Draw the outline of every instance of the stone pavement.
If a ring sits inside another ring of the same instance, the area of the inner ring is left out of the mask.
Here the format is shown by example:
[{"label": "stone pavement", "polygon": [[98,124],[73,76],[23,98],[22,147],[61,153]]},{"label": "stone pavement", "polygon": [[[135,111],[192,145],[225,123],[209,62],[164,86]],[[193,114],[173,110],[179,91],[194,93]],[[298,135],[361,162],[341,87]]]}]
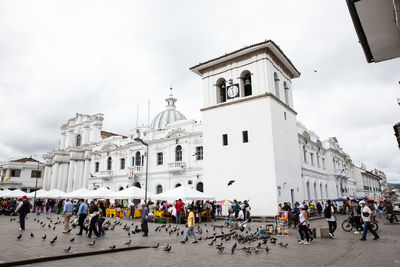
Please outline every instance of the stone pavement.
[{"label": "stone pavement", "polygon": [[[283,248],[278,245],[267,244],[271,250],[268,254],[263,250],[258,253],[249,255],[239,249],[245,245],[238,244],[238,249],[233,256],[229,251],[236,240],[226,241],[224,254],[218,254],[215,246],[209,246],[210,240],[202,241],[197,244],[188,243],[184,244],[179,243],[183,238],[180,233],[177,237],[175,232],[171,237],[166,231],[157,232],[153,230],[161,224],[149,224],[149,237],[143,237],[139,234],[128,236],[126,231],[122,230],[122,226],[117,226],[114,231],[107,231],[105,236],[97,240],[94,248],[87,246],[91,240],[83,236],[76,236],[77,228],[68,234],[62,234],[63,224],[57,225],[55,230],[40,227],[40,225],[33,220],[38,218],[47,222],[46,215],[37,216],[30,213],[26,228],[20,241],[16,238],[19,234],[18,217],[14,217],[16,221],[10,222],[10,217],[0,216],[0,263],[44,256],[65,255],[64,249],[71,245],[71,253],[106,249],[110,246],[125,247],[124,243],[132,239],[132,245],[154,245],[160,242],[160,247],[169,243],[172,247],[171,253],[165,252],[160,248],[154,248],[83,257],[34,264],[30,266],[175,266],[248,266],[252,265],[309,266],[400,266],[400,252],[399,225],[387,225],[381,218],[379,233],[381,239],[374,241],[369,233],[365,242],[359,241],[360,235],[344,232],[339,225],[345,216],[339,217],[338,228],[336,232],[337,239],[332,240],[316,238],[309,246],[297,244],[298,231],[293,232],[288,236],[282,237],[278,236],[278,242],[289,243],[288,248]],[[214,233],[211,223],[200,223],[203,230],[201,237],[210,236]],[[327,227],[325,220],[312,221],[312,227]],[[262,223],[249,223],[252,231]],[[49,240],[56,236],[58,237],[54,245],[50,244]],[[51,215],[53,222],[59,217],[61,221],[63,216]],[[123,225],[127,222],[129,227],[132,222],[122,218]],[[47,236],[46,240],[40,239],[45,233]],[[184,225],[180,225],[180,232],[185,229]],[[134,225],[140,225],[139,221],[135,220]],[[256,247],[257,241],[253,244],[247,246]],[[71,243],[69,239],[75,237],[75,241]],[[222,221],[214,223],[222,226]],[[31,231],[36,237],[30,237]],[[106,219],[112,222],[115,219]],[[219,234],[221,230],[214,231]],[[319,229],[316,233],[319,237]]]}]

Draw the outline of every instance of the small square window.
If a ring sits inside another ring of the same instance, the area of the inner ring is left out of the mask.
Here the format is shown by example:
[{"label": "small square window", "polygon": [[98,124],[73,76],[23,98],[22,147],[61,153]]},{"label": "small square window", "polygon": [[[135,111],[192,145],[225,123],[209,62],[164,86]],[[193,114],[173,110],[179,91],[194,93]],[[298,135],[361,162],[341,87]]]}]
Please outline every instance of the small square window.
[{"label": "small square window", "polygon": [[242,135],[243,143],[248,143],[248,131],[242,131]]},{"label": "small square window", "polygon": [[163,153],[159,152],[158,154],[157,152],[157,165],[163,165]]},{"label": "small square window", "polygon": [[223,140],[223,146],[227,146],[228,144],[228,135],[227,134],[223,134],[222,136]]}]

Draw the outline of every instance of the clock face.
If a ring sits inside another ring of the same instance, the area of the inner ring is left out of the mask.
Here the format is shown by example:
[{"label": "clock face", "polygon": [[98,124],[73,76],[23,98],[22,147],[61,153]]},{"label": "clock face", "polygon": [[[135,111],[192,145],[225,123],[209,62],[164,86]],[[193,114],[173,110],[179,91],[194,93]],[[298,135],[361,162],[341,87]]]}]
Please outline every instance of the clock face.
[{"label": "clock face", "polygon": [[239,96],[239,88],[237,84],[235,84],[230,86],[229,86],[227,90],[228,99],[229,98],[234,98]]}]

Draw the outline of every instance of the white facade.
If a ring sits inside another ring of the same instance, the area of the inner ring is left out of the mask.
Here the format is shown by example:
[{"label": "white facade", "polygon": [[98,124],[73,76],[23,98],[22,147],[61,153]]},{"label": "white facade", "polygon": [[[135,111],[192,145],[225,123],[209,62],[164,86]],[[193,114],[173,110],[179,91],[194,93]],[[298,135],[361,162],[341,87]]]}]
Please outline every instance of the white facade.
[{"label": "white facade", "polygon": [[[46,155],[43,188],[47,190],[55,188],[67,192],[83,187],[91,189],[106,186],[114,190],[121,190],[129,186],[145,187],[146,163],[148,159],[148,190],[156,194],[182,185],[186,185],[214,196],[218,200],[227,199],[250,200],[253,216],[270,216],[276,214],[279,202],[318,201],[356,195],[357,191],[352,160],[339,145],[335,137],[320,141],[318,136],[296,120],[297,113],[294,109],[291,79],[301,75],[273,41],[266,41],[194,66],[191,70],[200,75],[203,82],[203,106],[201,110],[204,124],[185,117],[175,106],[176,99],[171,94],[166,100],[166,109],[156,115],[150,126],[135,127],[127,136],[102,131],[103,114],[89,115],[78,114],[61,127],[61,135],[57,149]],[[138,138],[148,145],[148,154],[145,146]]]},{"label": "white facade", "polygon": [[364,166],[360,167],[354,167],[354,176],[356,180],[357,188],[356,188],[358,196],[359,195],[376,199],[382,199],[383,195],[384,187],[383,183],[385,183],[386,178],[384,175],[384,173],[376,170],[371,171],[367,171]]},{"label": "white facade", "polygon": [[[42,188],[43,174],[44,164],[31,158],[20,158],[22,159],[13,160],[6,162],[0,164],[0,176],[5,181],[0,184],[0,189],[19,189],[26,192],[31,192],[35,191],[35,188],[40,189]],[[36,185],[36,179],[37,181],[37,188]]]}]

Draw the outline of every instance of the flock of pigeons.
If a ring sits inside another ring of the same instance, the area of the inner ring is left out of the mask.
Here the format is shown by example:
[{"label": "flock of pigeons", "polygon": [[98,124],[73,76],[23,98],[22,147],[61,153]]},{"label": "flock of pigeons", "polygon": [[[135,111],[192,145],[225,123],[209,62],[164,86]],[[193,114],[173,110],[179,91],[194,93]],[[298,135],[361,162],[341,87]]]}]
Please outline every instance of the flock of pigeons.
[{"label": "flock of pigeons", "polygon": [[[229,252],[234,255],[236,251],[242,251],[247,254],[258,254],[262,252],[268,253],[272,250],[267,246],[268,242],[272,245],[284,248],[288,248],[288,243],[285,244],[281,242],[277,243],[277,239],[270,235],[261,235],[258,226],[253,233],[250,227],[240,231],[231,230],[225,234],[223,226],[217,225],[210,225],[204,224],[204,228],[198,224],[196,227],[196,235],[198,235],[198,240],[211,240],[211,242],[207,244],[216,248],[218,254],[224,254],[225,247],[230,245],[230,241],[232,246]],[[131,236],[141,232],[138,224],[135,225],[133,222],[124,224],[121,220],[116,220],[112,222],[109,220],[104,223],[103,227],[105,231],[114,231],[118,229],[126,233],[129,239],[128,241],[124,243],[124,246],[131,246],[132,242]],[[45,217],[45,220],[41,220],[39,217],[33,219],[39,226],[49,232],[40,237],[43,241],[48,240],[51,246],[57,242],[57,235],[55,235],[50,239],[51,231],[55,231],[57,226],[63,224],[59,217],[53,219],[50,217]],[[184,234],[185,228],[181,229],[178,225],[166,224],[155,227],[154,232],[159,232],[164,231],[171,236],[183,236]],[[71,252],[72,245],[76,239],[74,237],[69,239],[70,245],[64,249],[65,253]],[[162,247],[162,250],[166,252],[170,252],[172,247],[169,243]],[[90,247],[96,247],[96,239],[87,244]],[[107,247],[112,250],[117,248],[115,244]],[[23,236],[21,232],[17,237],[17,240],[21,240]],[[30,232],[30,239],[35,238],[34,232]],[[148,248],[159,248],[159,242],[156,245]],[[11,218],[9,222],[16,221],[16,218]],[[72,223],[72,228],[77,228],[76,224]],[[203,237],[203,232],[206,235]],[[238,245],[242,246],[239,249]]]}]

